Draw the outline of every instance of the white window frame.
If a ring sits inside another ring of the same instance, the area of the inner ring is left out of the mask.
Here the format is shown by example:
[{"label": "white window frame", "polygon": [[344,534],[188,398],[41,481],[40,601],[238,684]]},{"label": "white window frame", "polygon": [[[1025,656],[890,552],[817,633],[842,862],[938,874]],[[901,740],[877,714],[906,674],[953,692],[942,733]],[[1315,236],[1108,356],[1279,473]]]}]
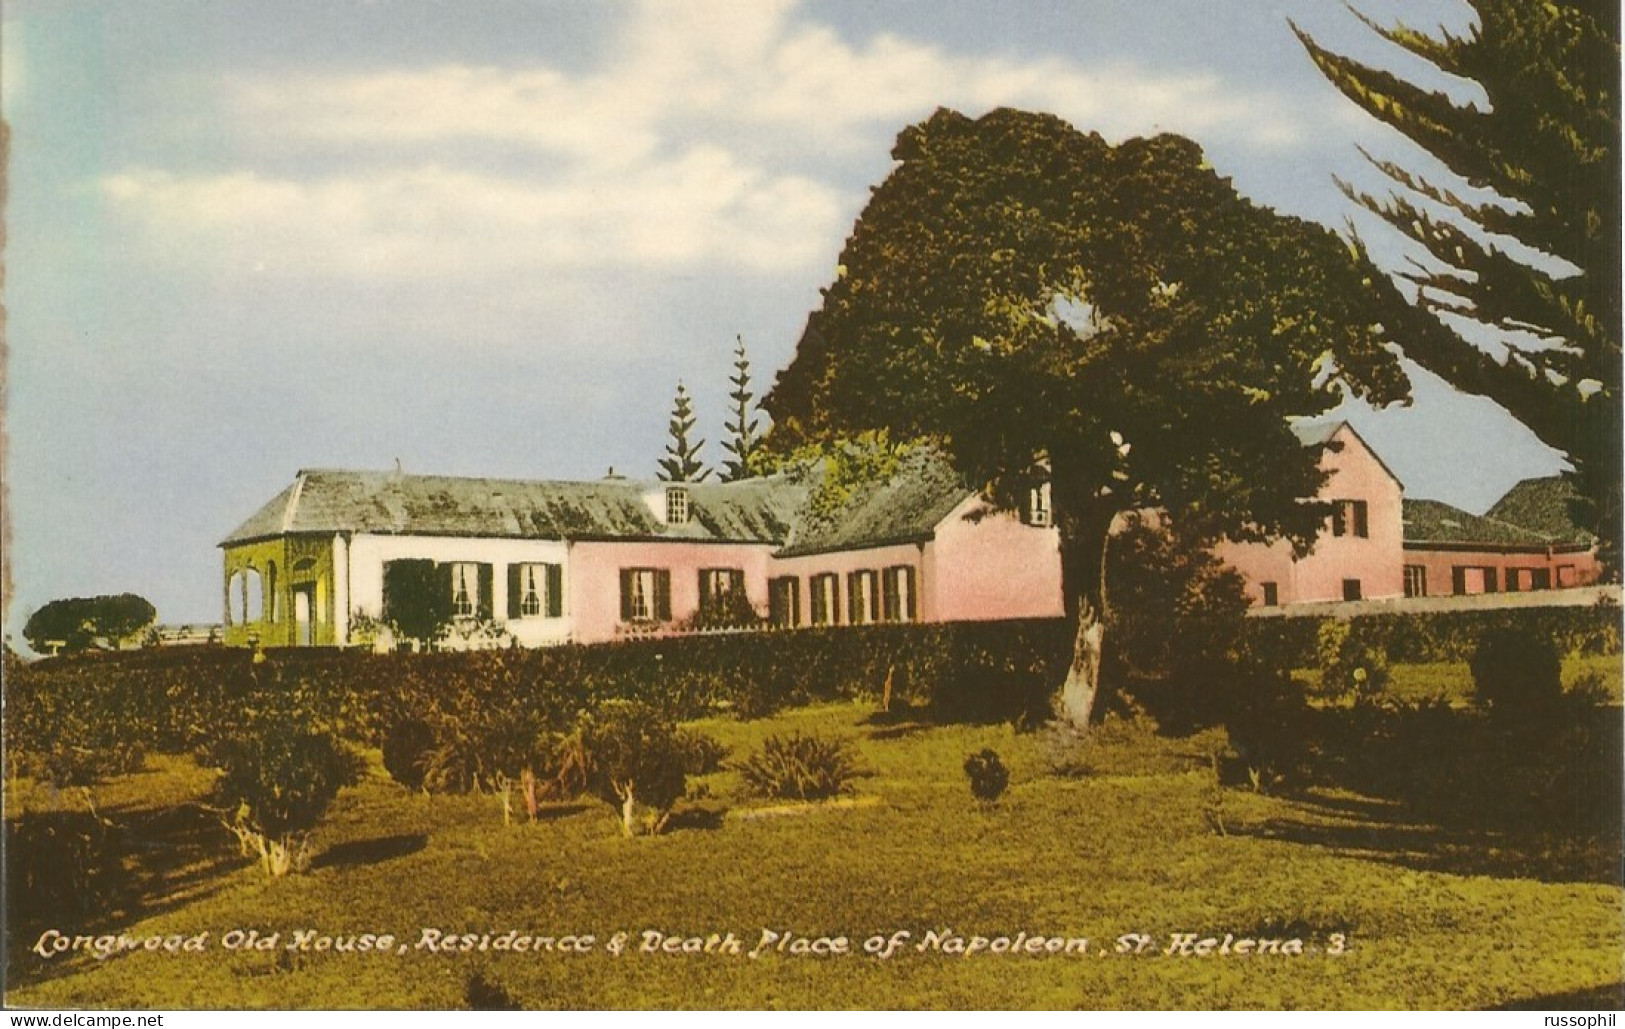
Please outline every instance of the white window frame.
[{"label": "white window frame", "polygon": [[687,524],[690,518],[690,511],[689,496],[687,488],[682,486],[668,486],[665,491],[665,499],[666,521],[667,525],[680,525]]},{"label": "white window frame", "polygon": [[1037,527],[1049,527],[1052,523],[1053,515],[1051,503],[1051,486],[1047,481],[1034,487],[1029,491],[1028,506],[1028,524]]},{"label": "white window frame", "polygon": [[519,575],[520,598],[519,603],[520,616],[526,618],[541,617],[546,610],[547,599],[546,595],[547,573],[545,564],[535,563],[521,563]]},{"label": "white window frame", "polygon": [[630,608],[631,616],[634,621],[646,622],[655,620],[654,599],[656,588],[656,570],[651,568],[630,569],[629,581],[631,589]]},{"label": "white window frame", "polygon": [[452,610],[454,618],[474,618],[478,610],[479,582],[478,564],[473,562],[453,562],[451,566],[452,592]]}]

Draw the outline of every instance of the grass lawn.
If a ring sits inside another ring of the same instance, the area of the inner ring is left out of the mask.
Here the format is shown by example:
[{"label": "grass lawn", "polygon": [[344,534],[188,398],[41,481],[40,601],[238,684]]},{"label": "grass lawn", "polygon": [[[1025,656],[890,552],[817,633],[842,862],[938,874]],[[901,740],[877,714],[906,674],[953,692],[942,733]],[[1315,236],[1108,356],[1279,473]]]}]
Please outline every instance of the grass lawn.
[{"label": "grass lawn", "polygon": [[[1385,692],[1391,698],[1408,702],[1423,701],[1441,697],[1458,707],[1472,706],[1475,695],[1473,678],[1465,661],[1393,665],[1390,670],[1391,680]],[[1607,702],[1619,706],[1625,698],[1625,676],[1620,655],[1599,655],[1569,654],[1562,661],[1562,680],[1565,690],[1573,690],[1584,678],[1593,677],[1600,683]],[[1307,685],[1319,684],[1319,672],[1303,669],[1295,676]]]},{"label": "grass lawn", "polygon": [[[147,771],[97,787],[97,805],[130,835],[140,898],[128,915],[55,926],[64,933],[209,934],[202,952],[37,956],[30,938],[12,949],[7,1003],[36,1007],[455,1008],[468,1006],[471,988],[535,1008],[1074,1008],[1472,1008],[1514,1004],[1604,1003],[1621,982],[1622,888],[1605,876],[1564,878],[1522,842],[1410,823],[1389,805],[1334,791],[1287,799],[1219,786],[1209,764],[1222,732],[1169,740],[1132,725],[1109,723],[1084,745],[1050,732],[873,721],[870,707],[842,705],[796,710],[762,722],[699,722],[742,759],[767,733],[808,730],[851,739],[865,769],[852,804],[763,813],[728,769],[699,780],[708,796],[689,804],[666,836],[623,840],[609,807],[596,802],[550,807],[541,822],[503,826],[496,798],[412,795],[388,780],[377,761],[361,786],[344,792],[319,832],[320,855],[310,873],[274,882],[238,855],[227,832],[181,804],[205,790],[208,778],[185,758],[150,758]],[[691,938],[733,932],[749,953],[765,929],[807,938],[845,937],[852,954],[639,953],[645,930]],[[590,953],[431,952],[417,947],[423,932],[593,936]],[[914,947],[928,934],[1088,938],[1082,953],[943,953]],[[1304,954],[1165,954],[1174,933],[1303,941]],[[1008,794],[988,809],[974,802],[960,766],[968,753],[992,746],[1012,771]],[[323,934],[392,933],[396,944],[383,954],[288,949],[301,929]],[[274,950],[226,950],[221,940],[231,929],[277,935]],[[863,953],[868,937],[911,934],[888,959]],[[607,942],[626,932],[634,949],[612,955]]]}]

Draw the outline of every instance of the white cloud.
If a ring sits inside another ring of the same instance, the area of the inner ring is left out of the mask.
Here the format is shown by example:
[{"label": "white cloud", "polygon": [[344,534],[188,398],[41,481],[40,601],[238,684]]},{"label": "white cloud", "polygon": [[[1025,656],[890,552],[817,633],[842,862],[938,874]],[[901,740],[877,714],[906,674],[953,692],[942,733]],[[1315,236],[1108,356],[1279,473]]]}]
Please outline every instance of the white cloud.
[{"label": "white cloud", "polygon": [[805,266],[823,256],[824,242],[835,231],[840,204],[828,186],[793,176],[769,176],[717,149],[699,147],[626,176],[603,180],[538,181],[439,166],[327,177],[309,183],[245,173],[186,176],[151,170],[131,170],[104,181],[105,195],[153,235],[192,254],[200,243],[213,259],[246,268],[295,269],[358,277],[415,278],[532,270],[579,271],[624,265],[665,266],[709,261],[764,272]]},{"label": "white cloud", "polygon": [[[1301,134],[1289,104],[1266,93],[1238,91],[1211,74],[1161,74],[1127,62],[1086,69],[1054,57],[1027,63],[1003,57],[967,57],[887,33],[856,45],[800,16],[795,0],[668,4],[638,3],[602,66],[576,76],[547,66],[513,68],[459,65],[291,77],[238,77],[220,95],[228,119],[255,149],[297,155],[276,165],[305,171],[184,174],[132,168],[103,182],[115,207],[142,222],[168,253],[275,267],[279,262],[355,276],[422,276],[521,269],[672,266],[701,261],[769,274],[826,266],[861,198],[851,187],[810,177],[830,157],[881,154],[897,130],[943,104],[977,114],[1000,104],[1045,109],[1114,137],[1160,130],[1239,138],[1254,146],[1290,146]],[[472,144],[496,144],[508,154],[500,171],[474,157]]]}]

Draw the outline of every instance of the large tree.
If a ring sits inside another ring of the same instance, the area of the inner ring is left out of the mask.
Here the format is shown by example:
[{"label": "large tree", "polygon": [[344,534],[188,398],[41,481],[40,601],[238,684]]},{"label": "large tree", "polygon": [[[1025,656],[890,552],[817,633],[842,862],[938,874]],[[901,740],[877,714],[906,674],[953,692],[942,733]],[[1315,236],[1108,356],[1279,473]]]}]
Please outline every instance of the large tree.
[{"label": "large tree", "polygon": [[1051,116],[999,109],[976,121],[946,110],[900,134],[893,155],[898,163],[859,218],[820,308],[811,314],[794,359],[763,404],[776,422],[770,441],[780,449],[881,428],[900,438],[929,438],[946,448],[963,471],[1008,503],[1047,479],[1059,532],[1067,613],[1075,622],[1075,653],[1061,693],[1062,714],[1086,725],[1097,694],[1106,592],[1104,557],[1110,526],[1121,511],[1164,508],[1190,532],[1252,540],[1283,536],[1307,547],[1327,512],[1311,498],[1323,481],[1315,453],[1301,446],[1287,418],[1325,413],[1351,389],[1381,404],[1404,397],[1409,383],[1368,313],[1369,291],[1346,244],[1325,229],[1251,204],[1207,166],[1194,142],[1167,135],[1112,146]]},{"label": "large tree", "polygon": [[1484,98],[1465,101],[1327,50],[1300,29],[1298,35],[1322,73],[1349,99],[1414,142],[1478,192],[1471,196],[1396,162],[1367,157],[1396,187],[1382,197],[1343,184],[1344,191],[1425,251],[1425,258],[1395,280],[1378,277],[1391,324],[1408,357],[1460,389],[1492,399],[1569,459],[1580,503],[1579,520],[1599,535],[1607,564],[1617,569],[1621,503],[1621,210],[1620,205],[1619,8],[1613,0],[1469,0],[1478,24],[1462,35],[1367,24],[1389,42],[1429,62],[1445,75],[1481,86]]},{"label": "large tree", "polygon": [[131,637],[154,622],[157,613],[150,602],[137,595],[126,593],[119,595],[61,599],[50,601],[32,614],[24,625],[23,636],[38,653],[61,651],[72,652],[87,649],[95,645],[97,639],[106,639],[116,650],[124,639]]}]

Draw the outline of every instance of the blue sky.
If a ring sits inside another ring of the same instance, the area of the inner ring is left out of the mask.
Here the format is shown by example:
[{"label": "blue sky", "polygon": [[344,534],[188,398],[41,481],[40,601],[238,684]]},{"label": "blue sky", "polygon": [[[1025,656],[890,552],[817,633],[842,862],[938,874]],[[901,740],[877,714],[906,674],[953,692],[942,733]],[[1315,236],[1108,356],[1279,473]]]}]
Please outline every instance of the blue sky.
[{"label": "blue sky", "polygon": [[[1429,168],[1408,143],[1366,119],[1320,78],[1288,29],[1289,17],[1337,47],[1415,74],[1335,0],[956,3],[768,0],[666,3],[146,0],[139,4],[9,0],[0,14],[0,108],[13,129],[6,250],[9,627],[51,597],[132,591],[151,598],[166,622],[218,619],[219,540],[306,467],[404,468],[419,472],[547,478],[598,477],[607,467],[652,477],[677,380],[693,393],[710,460],[717,461],[734,337],[744,336],[761,393],[784,365],[871,187],[885,177],[896,132],[945,105],[976,116],[1000,104],[1049,111],[1114,140],[1165,130],[1191,135],[1243,193],[1278,209],[1340,226],[1350,218],[1388,260],[1400,258],[1389,239],[1335,189],[1334,173],[1377,187],[1355,144]],[[1481,510],[1517,479],[1558,469],[1559,459],[1493,407],[1419,376],[1411,409],[1348,413],[1415,495]],[[1405,3],[1405,17],[1418,26],[1465,24],[1459,5]],[[1360,9],[1391,22],[1399,5],[1370,2]]]}]

